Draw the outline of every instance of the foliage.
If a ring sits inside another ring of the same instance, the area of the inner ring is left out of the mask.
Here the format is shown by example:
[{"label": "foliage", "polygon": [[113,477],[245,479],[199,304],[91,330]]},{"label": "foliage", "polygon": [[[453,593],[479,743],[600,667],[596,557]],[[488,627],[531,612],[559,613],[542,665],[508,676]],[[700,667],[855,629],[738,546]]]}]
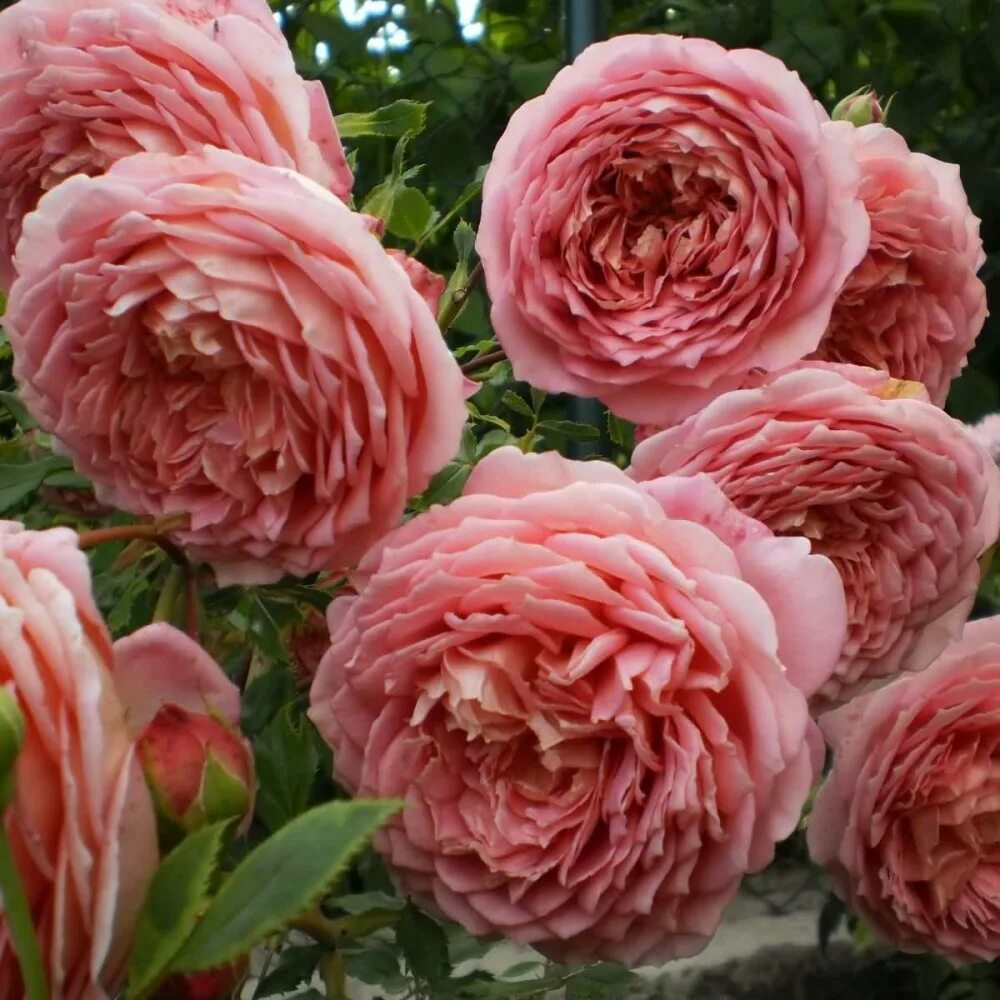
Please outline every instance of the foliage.
[{"label": "foliage", "polygon": [[[167,973],[215,966],[263,942],[271,956],[255,996],[262,998],[310,988],[316,968],[323,968],[329,995],[347,976],[375,987],[386,997],[528,998],[565,987],[567,1000],[623,996],[633,976],[619,966],[605,962],[574,970],[538,959],[496,976],[476,969],[493,944],[433,919],[395,893],[375,855],[359,849],[395,805],[345,801],[329,779],[330,757],[304,713],[308,676],[289,639],[315,612],[323,612],[343,581],[320,577],[255,587],[215,589],[207,578],[195,581],[202,643],[243,688],[243,729],[253,744],[260,789],[246,857],[224,827],[208,827],[181,844],[162,864],[139,925],[129,997],[142,1000]],[[562,65],[564,43],[559,4],[544,0],[486,0],[477,15],[482,37],[470,39],[455,0],[406,0],[356,26],[347,22],[337,0],[303,0],[290,7],[274,3],[303,74],[323,80],[356,165],[355,205],[386,222],[387,244],[403,247],[449,278],[439,316],[454,352],[478,384],[460,452],[411,506],[415,511],[456,498],[477,461],[503,444],[605,455],[624,465],[633,443],[632,426],[604,412],[597,427],[571,420],[568,401],[519,384],[496,349],[473,250],[483,167],[513,108],[542,91]],[[1000,51],[1000,2],[993,0],[625,0],[607,4],[609,32],[664,30],[714,38],[728,46],[760,46],[785,60],[828,105],[866,82],[894,98],[891,121],[917,149],[961,165],[963,181],[982,224],[990,300],[1000,303]],[[39,528],[63,523],[82,530],[120,525],[130,520],[105,506],[28,416],[16,393],[9,348],[0,336],[0,513]],[[183,604],[171,587],[171,558],[150,542],[118,542],[91,550],[95,595],[113,633],[123,636],[155,618],[180,621]],[[967,371],[954,386],[948,409],[964,421],[1000,407],[1000,308],[995,306]],[[928,960],[922,987],[945,1000],[979,1000],[1000,995],[1000,970],[990,964],[957,971]],[[1000,610],[1000,568],[995,567],[980,591],[980,611]],[[390,21],[407,31],[407,44],[372,53],[370,40],[387,37]],[[842,905],[829,903],[819,928],[824,944],[846,916]],[[282,929],[303,916],[310,943],[283,938]]]}]

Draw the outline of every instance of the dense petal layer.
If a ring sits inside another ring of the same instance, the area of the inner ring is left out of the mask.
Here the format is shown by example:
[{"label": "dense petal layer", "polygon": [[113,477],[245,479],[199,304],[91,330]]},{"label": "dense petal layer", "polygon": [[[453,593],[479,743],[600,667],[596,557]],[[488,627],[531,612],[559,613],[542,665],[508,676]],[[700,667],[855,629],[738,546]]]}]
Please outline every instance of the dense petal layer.
[{"label": "dense petal layer", "polygon": [[21,0],[0,13],[0,286],[7,290],[13,278],[11,260],[24,216],[34,208],[42,194],[73,174],[99,174],[119,158],[143,151],[177,154],[211,145],[227,148],[268,164],[296,169],[346,199],[353,181],[322,86],[303,82],[295,71],[292,57],[264,0]]},{"label": "dense petal layer", "polygon": [[1000,519],[1000,474],[985,452],[962,425],[931,404],[920,386],[893,380],[873,369],[815,363],[724,395],[681,424],[648,437],[636,448],[630,472],[638,481],[663,476],[708,474],[740,509],[781,535],[802,535],[834,562],[843,578],[850,620],[848,639],[833,677],[821,688],[819,703],[851,697],[874,679],[927,666],[964,624],[980,581],[978,559],[996,540]]},{"label": "dense petal layer", "polygon": [[871,222],[870,246],[865,257],[848,278],[838,298],[829,328],[814,356],[821,359],[860,364],[887,371],[893,377],[925,383],[933,401],[943,406],[952,379],[960,372],[987,315],[985,285],[975,274],[985,261],[978,220],[971,212],[956,166],[909,150],[901,135],[877,123],[858,128],[845,123],[832,126],[857,157],[862,174],[861,195]]},{"label": "dense petal layer", "polygon": [[691,412],[720,391],[737,386],[751,369],[776,370],[814,351],[827,325],[840,285],[866,252],[869,225],[857,192],[859,173],[852,153],[828,129],[831,124],[797,76],[772,57],[752,50],[727,51],[711,41],[663,35],[622,36],[592,46],[554,79],[545,94],[517,109],[498,145],[485,181],[482,220],[477,243],[493,305],[492,322],[518,376],[545,390],[598,396],[617,413],[634,421],[666,423]]},{"label": "dense petal layer", "polygon": [[809,846],[814,859],[829,870],[835,888],[876,931],[907,951],[932,951],[964,962],[1000,958],[1000,917],[996,881],[1000,852],[998,751],[1000,742],[1000,617],[971,622],[933,665],[920,674],[904,677],[825,716],[821,725],[834,748],[834,765],[815,802],[809,826]]},{"label": "dense petal layer", "polygon": [[328,613],[332,645],[319,668],[311,693],[311,717],[334,748],[338,778],[357,794],[404,798],[408,806],[375,839],[405,891],[479,934],[496,931],[566,960],[589,960],[600,954],[632,963],[693,953],[706,944],[744,873],[767,865],[775,843],[793,830],[814,772],[810,724],[797,677],[819,684],[803,661],[800,639],[776,577],[791,569],[814,603],[832,610],[812,627],[814,662],[832,668],[844,638],[846,613],[837,572],[799,540],[777,538],[735,509],[706,477],[636,485],[608,462],[579,462],[504,447],[476,466],[462,498],[414,517],[364,558],[355,577],[359,595],[335,600]]},{"label": "dense petal layer", "polygon": [[425,302],[358,215],[304,176],[208,147],[202,153],[182,156],[142,154],[120,161],[100,178],[73,177],[48,194],[26,221],[6,319],[27,404],[111,503],[150,515],[187,514],[187,522],[173,537],[215,566],[222,580],[250,582],[349,566],[400,519],[408,497],[420,491],[457,450],[464,420],[466,385]]}]

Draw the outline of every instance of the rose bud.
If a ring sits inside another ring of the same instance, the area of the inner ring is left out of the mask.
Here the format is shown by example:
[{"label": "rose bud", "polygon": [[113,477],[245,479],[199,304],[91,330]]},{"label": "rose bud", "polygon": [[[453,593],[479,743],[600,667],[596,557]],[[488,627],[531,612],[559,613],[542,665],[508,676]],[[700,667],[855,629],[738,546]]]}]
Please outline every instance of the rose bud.
[{"label": "rose bud", "polygon": [[156,806],[163,846],[169,846],[191,832],[207,824],[228,819],[245,819],[250,813],[254,780],[251,749],[239,733],[217,718],[207,714],[194,713],[171,704],[162,707],[140,735],[138,742],[146,778]]},{"label": "rose bud", "polygon": [[848,95],[836,104],[831,113],[831,119],[847,121],[856,126],[862,126],[874,123],[881,123],[885,121],[891,100],[884,109],[880,104],[877,93],[870,87],[865,86]]},{"label": "rose bud", "polygon": [[232,995],[234,990],[246,976],[247,964],[246,959],[242,959],[229,965],[214,969],[193,973],[173,976],[166,980],[154,996],[153,1000],[224,1000]]}]

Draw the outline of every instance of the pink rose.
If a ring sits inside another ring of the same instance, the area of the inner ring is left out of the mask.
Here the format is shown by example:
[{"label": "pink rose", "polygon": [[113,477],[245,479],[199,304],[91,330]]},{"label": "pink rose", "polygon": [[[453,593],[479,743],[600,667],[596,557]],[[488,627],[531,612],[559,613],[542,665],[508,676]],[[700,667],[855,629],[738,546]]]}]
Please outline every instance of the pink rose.
[{"label": "pink rose", "polygon": [[334,749],[338,778],[357,795],[403,797],[408,807],[375,837],[403,890],[478,934],[497,932],[568,961],[610,957],[633,963],[694,953],[706,944],[744,874],[768,864],[775,844],[794,829],[814,775],[804,691],[821,685],[836,659],[845,633],[846,611],[836,570],[801,539],[781,539],[738,512],[706,477],[635,484],[609,462],[572,462],[552,453],[528,456],[508,446],[490,454],[473,471],[462,498],[414,517],[364,558],[357,573],[358,596],[334,599],[328,617],[333,641],[312,687],[310,716]]},{"label": "pink rose", "polygon": [[818,794],[809,825],[809,847],[815,860],[828,869],[835,889],[876,932],[908,951],[932,951],[963,962],[1000,958],[1000,903],[995,882],[998,860],[997,803],[1000,792],[1000,737],[996,723],[1000,710],[1000,616],[969,623],[960,641],[954,642],[932,666],[920,674],[905,677],[822,718],[822,727],[835,752],[833,769]]},{"label": "pink rose", "polygon": [[545,94],[518,109],[499,142],[486,178],[478,244],[493,305],[492,322],[518,376],[547,391],[598,397],[620,416],[639,422],[667,423],[690,413],[758,367],[770,371],[794,363],[817,348],[841,285],[866,251],[869,228],[863,206],[857,197],[858,167],[801,81],[778,60],[756,50],[727,51],[711,41],[660,34],[623,36],[592,46],[557,76]]},{"label": "pink rose", "polygon": [[[0,521],[0,683],[16,696],[25,721],[26,739],[15,767],[14,797],[4,819],[42,948],[52,1000],[110,1000],[125,972],[135,921],[159,859],[153,807],[133,740],[142,726],[168,703],[212,712],[229,721],[239,710],[239,693],[204,650],[182,633],[160,622],[113,643],[92,597],[88,564],[69,528],[30,532],[14,522]],[[19,966],[0,917],[0,997],[21,996]]]},{"label": "pink rose", "polygon": [[[14,522],[0,521],[0,682],[16,695],[26,722],[26,741],[15,766],[15,795],[4,819],[38,932],[53,1000],[106,1000],[124,970],[134,921],[158,859],[153,811],[111,676],[113,657],[111,640],[91,596],[88,566],[71,530],[24,531]],[[6,933],[0,933],[0,997],[15,997],[21,989],[18,963]]]},{"label": "pink rose", "polygon": [[0,13],[0,285],[5,291],[14,279],[10,263],[25,215],[35,207],[41,194],[74,173],[99,174],[120,158],[141,151],[175,154],[199,150],[205,144],[225,147],[265,163],[297,169],[344,199],[349,195],[352,180],[321,82],[305,83],[296,75],[292,57],[264,0],[22,0]]},{"label": "pink rose", "polygon": [[140,514],[190,516],[172,537],[214,565],[221,582],[257,582],[350,565],[402,517],[404,506],[457,451],[465,417],[465,381],[425,303],[358,216],[306,178],[208,147],[202,154],[178,157],[144,154],[122,160],[101,178],[74,177],[47,195],[26,222],[5,321],[28,406],[109,502]]},{"label": "pink rose", "polygon": [[850,698],[875,679],[925,667],[963,627],[981,578],[977,561],[1000,531],[1000,473],[962,426],[928,401],[921,385],[889,379],[883,372],[856,367],[814,364],[766,380],[764,385],[724,394],[695,416],[644,441],[635,451],[630,472],[639,481],[669,474],[708,474],[740,509],[782,535],[803,535],[838,566],[846,589],[850,621],[847,641],[833,676],[820,690],[817,705]]},{"label": "pink rose", "polygon": [[987,315],[985,287],[975,274],[985,259],[979,234],[979,220],[971,213],[957,167],[909,150],[903,137],[878,123],[859,128],[843,123],[835,125],[839,137],[856,154],[862,173],[861,193],[871,221],[871,241],[867,255],[847,279],[835,306],[828,331],[814,356],[825,360],[851,362],[885,370],[894,377],[923,382],[934,402],[943,406],[952,379],[958,375]]}]

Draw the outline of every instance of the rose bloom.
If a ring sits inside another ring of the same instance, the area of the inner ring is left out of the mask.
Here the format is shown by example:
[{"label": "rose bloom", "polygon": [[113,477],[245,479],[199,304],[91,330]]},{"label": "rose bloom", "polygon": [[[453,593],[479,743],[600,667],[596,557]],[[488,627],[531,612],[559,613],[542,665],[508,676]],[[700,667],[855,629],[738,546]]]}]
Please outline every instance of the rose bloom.
[{"label": "rose bloom", "polygon": [[693,411],[756,367],[771,371],[801,360],[818,346],[842,282],[866,252],[869,225],[857,193],[858,169],[850,150],[826,131],[831,123],[797,76],[776,59],[755,50],[727,51],[711,41],[662,34],[623,36],[592,46],[557,76],[545,94],[516,110],[496,149],[484,185],[482,220],[477,243],[493,305],[492,322],[518,377],[548,391],[600,397],[618,416],[645,423],[669,423]]},{"label": "rose bloom", "polygon": [[[224,709],[228,703],[222,671],[193,641],[165,624],[150,626],[113,645],[93,600],[87,563],[71,530],[60,528],[39,532],[22,530],[16,522],[0,521],[0,682],[18,698],[27,735],[14,769],[14,796],[4,818],[45,961],[52,1000],[108,1000],[124,974],[133,927],[149,881],[159,862],[153,809],[133,742],[137,722],[155,713],[166,700]],[[19,967],[0,914],[0,997],[22,996]]]},{"label": "rose bloom", "polygon": [[804,535],[839,567],[846,591],[850,621],[848,639],[833,676],[820,690],[817,706],[851,697],[873,680],[926,667],[965,623],[981,577],[977,560],[995,541],[1000,525],[1000,473],[962,425],[929,402],[922,387],[868,368],[817,364],[767,379],[763,385],[722,395],[700,413],[647,439],[635,451],[630,472],[639,481],[667,474],[709,474],[738,507],[782,535]]},{"label": "rose bloom", "polygon": [[817,797],[809,826],[809,845],[813,858],[828,869],[835,889],[875,931],[907,951],[932,951],[962,962],[1000,958],[1000,908],[995,875],[1000,858],[997,804],[1000,799],[1000,726],[1000,617],[970,622],[963,633],[927,671],[903,678],[822,718],[822,728],[834,748],[834,766]]},{"label": "rose bloom", "polygon": [[834,126],[842,140],[855,151],[862,173],[861,195],[872,223],[869,253],[847,279],[835,306],[829,328],[815,356],[820,359],[855,363],[885,370],[895,377],[923,382],[934,402],[943,406],[952,379],[958,375],[987,315],[985,285],[975,274],[985,260],[979,233],[979,220],[971,213],[957,166],[909,150],[903,137],[878,123],[856,128],[845,123]]},{"label": "rose bloom", "polygon": [[465,381],[424,301],[355,212],[300,176],[222,150],[177,157],[143,154],[121,161],[100,178],[74,177],[47,195],[26,222],[5,321],[26,403],[110,503],[140,514],[189,516],[171,536],[215,566],[220,582],[257,582],[349,565],[401,519],[405,505],[456,452],[465,418]]},{"label": "rose bloom", "polygon": [[21,0],[0,14],[0,285],[6,290],[14,279],[10,263],[24,216],[34,208],[41,194],[74,173],[99,174],[120,158],[142,151],[176,154],[199,150],[205,143],[226,148],[271,165],[294,168],[346,199],[353,183],[321,82],[302,82],[265,0]]},{"label": "rose bloom", "polygon": [[835,569],[802,539],[781,539],[737,511],[708,479],[669,478],[639,486],[608,462],[572,462],[553,453],[526,455],[508,446],[490,454],[473,471],[462,498],[414,517],[365,557],[357,571],[358,596],[335,598],[328,613],[332,642],[311,691],[311,718],[334,749],[338,779],[358,795],[400,797],[407,808],[375,837],[403,891],[478,934],[497,932],[568,962],[612,957],[631,964],[695,953],[707,943],[743,875],[769,863],[775,844],[794,829],[814,774],[805,696],[828,676],[844,637],[847,611]]}]

